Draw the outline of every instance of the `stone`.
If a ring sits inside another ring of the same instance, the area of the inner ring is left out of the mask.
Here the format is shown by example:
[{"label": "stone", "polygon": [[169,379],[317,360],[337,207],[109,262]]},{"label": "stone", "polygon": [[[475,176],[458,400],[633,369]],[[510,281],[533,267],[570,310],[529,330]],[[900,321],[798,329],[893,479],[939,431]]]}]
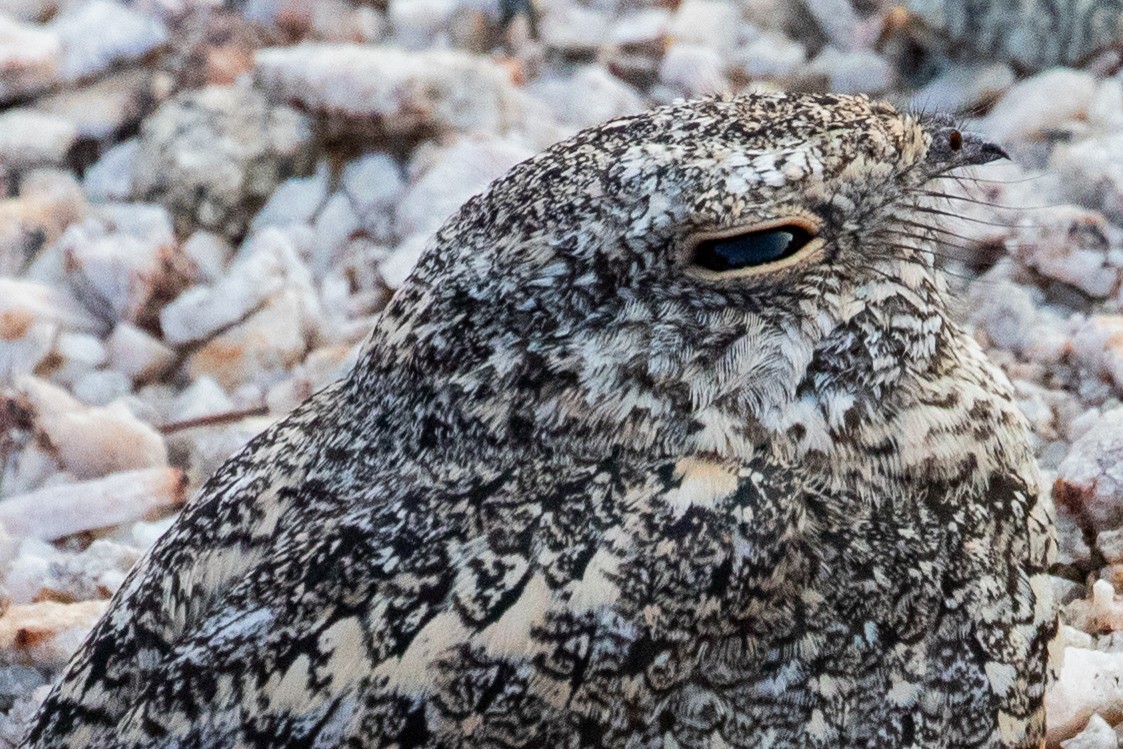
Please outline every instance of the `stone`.
[{"label": "stone", "polygon": [[891,88],[895,82],[895,71],[886,59],[871,50],[843,50],[833,46],[827,46],[804,68],[804,74],[825,78],[828,91],[845,94],[866,93],[874,95],[882,93]]},{"label": "stone", "polygon": [[1115,221],[1123,220],[1123,176],[1119,173],[1123,166],[1123,132],[1113,132],[1102,135],[1060,144],[1055,148],[1049,164],[1058,175],[1064,196],[1068,199],[1090,208],[1101,210]]},{"label": "stone", "polygon": [[185,500],[183,473],[177,468],[157,467],[145,469],[116,472],[97,479],[69,484],[58,484],[20,495],[10,496],[0,503],[0,525],[16,537],[52,540],[86,531],[109,527],[145,518],[151,514],[180,506]]},{"label": "stone", "polygon": [[269,228],[253,236],[240,251],[237,258],[223,276],[210,284],[191,287],[163,307],[159,318],[164,340],[175,347],[205,340],[244,319],[287,285],[295,284],[304,289],[311,289],[310,273],[300,258],[291,240],[277,228]]},{"label": "stone", "polygon": [[277,293],[264,306],[236,325],[210,340],[190,356],[186,363],[186,371],[192,379],[204,375],[212,377],[228,391],[248,382],[267,387],[283,379],[291,368],[303,358],[310,344],[318,311],[315,301],[296,288],[290,286]]},{"label": "stone", "polygon": [[1104,298],[1113,294],[1119,286],[1119,269],[1112,244],[1119,246],[1117,233],[1110,228],[1105,218],[1099,213],[1071,205],[1063,205],[1034,211],[1033,227],[1016,228],[1009,243],[1014,249],[1014,255],[1027,266],[1046,276],[1077,287],[1092,297]]},{"label": "stone", "polygon": [[[558,121],[582,128],[643,111],[647,106],[636,89],[612,75],[599,64],[582,65],[570,75],[539,79],[530,88],[531,95],[544,102]],[[574,102],[580,102],[580,106],[574,106]]]},{"label": "stone", "polygon": [[28,108],[13,108],[0,114],[0,163],[14,169],[26,169],[34,166],[60,164],[64,162],[70,150],[77,141],[78,131],[76,126],[68,120],[58,116]]},{"label": "stone", "polygon": [[172,367],[176,359],[175,352],[150,334],[127,322],[121,322],[116,325],[106,342],[110,364],[117,371],[129,377],[135,383],[143,383],[159,377]]},{"label": "stone", "polygon": [[85,311],[70,295],[51,286],[28,280],[0,277],[0,384],[10,384],[20,376],[32,373],[53,349],[56,336],[61,329],[79,332],[95,332],[101,329],[99,322]]},{"label": "stone", "polygon": [[140,147],[139,138],[130,138],[106,150],[97,161],[88,168],[83,178],[83,188],[88,199],[95,202],[127,201],[133,192],[133,174]]},{"label": "stone", "polygon": [[1001,62],[973,63],[949,66],[932,80],[920,88],[911,98],[911,103],[914,108],[924,111],[955,112],[968,112],[998,98],[1016,82],[1016,75],[1008,64]]},{"label": "stone", "polygon": [[1123,524],[1123,407],[1117,407],[1104,412],[1088,432],[1074,443],[1069,454],[1058,467],[1054,493],[1055,500],[1078,511],[1098,530],[1113,528]]},{"label": "stone", "polygon": [[168,37],[168,32],[161,21],[112,0],[86,0],[86,2],[72,4],[50,23],[50,28],[58,37],[61,43],[59,73],[64,80],[72,81],[84,79],[100,73],[117,63],[139,59],[165,42]]},{"label": "stone", "polygon": [[503,133],[522,122],[520,98],[504,68],[492,61],[458,51],[444,50],[410,52],[392,48],[359,45],[306,43],[297,46],[262,50],[256,55],[255,76],[258,84],[275,102],[296,102],[309,111],[320,113],[343,133],[353,126],[367,137],[416,137],[423,134],[440,134],[452,131]]},{"label": "stone", "polygon": [[313,175],[306,177],[293,177],[280,184],[269,197],[265,204],[251,222],[251,231],[256,231],[271,226],[283,226],[294,223],[303,224],[310,224],[327,199],[329,175],[327,163],[321,163]]},{"label": "stone", "polygon": [[[1014,84],[994,106],[981,125],[981,130],[997,142],[1007,143],[1011,141],[1040,139],[1044,134],[1086,114],[1093,101],[1097,88],[1096,80],[1091,73],[1065,68],[1047,70]],[[1064,95],[1058,96],[1060,90]]]},{"label": "stone", "polygon": [[1076,736],[1066,741],[1061,742],[1061,749],[1119,749],[1119,738],[1110,724],[1098,715],[1092,715],[1083,731]]},{"label": "stone", "polygon": [[740,30],[743,25],[737,5],[721,0],[684,0],[676,9],[670,23],[669,34],[676,44],[696,45],[712,49],[724,59],[735,49],[740,39]]},{"label": "stone", "polygon": [[367,238],[377,243],[391,241],[394,236],[394,212],[407,187],[400,167],[387,153],[368,153],[351,161],[344,167],[340,180],[340,187],[358,218],[362,230]]},{"label": "stone", "polygon": [[1117,722],[1123,718],[1123,653],[1108,653],[1081,647],[1069,646],[1064,648],[1062,665],[1056,682],[1046,695],[1047,739],[1051,745],[1078,735],[1095,713]]},{"label": "stone", "polygon": [[729,89],[729,83],[726,77],[726,66],[719,52],[711,47],[694,44],[676,44],[671,45],[664,55],[659,70],[659,80],[675,96],[688,98],[720,93]]},{"label": "stone", "polygon": [[91,479],[122,471],[144,468],[159,468],[167,465],[167,453],[162,437],[150,426],[137,419],[123,403],[116,402],[104,407],[89,407],[77,401],[60,388],[34,377],[22,377],[15,384],[19,397],[32,416],[35,433],[50,445],[51,452],[67,472],[80,479]]},{"label": "stone", "polygon": [[58,33],[54,30],[19,22],[5,15],[0,16],[0,103],[50,87],[57,79],[61,60],[62,45]]},{"label": "stone", "polygon": [[79,138],[102,141],[110,139],[139,119],[149,98],[153,96],[152,85],[152,73],[144,68],[133,68],[110,74],[83,86],[65,89],[52,95],[39,98],[35,103],[36,110],[58,117],[74,125]]},{"label": "stone", "polygon": [[182,92],[161,105],[142,125],[139,149],[133,171],[133,195],[139,199],[157,201],[170,209],[180,229],[203,228],[236,238],[245,232],[249,219],[283,180],[306,169],[310,163],[311,129],[307,118],[288,106],[270,104],[261,93],[247,86],[210,86],[200,90]]},{"label": "stone", "polygon": [[25,605],[12,605],[0,618],[0,651],[8,663],[54,670],[62,668],[106,609],[108,601],[89,601],[66,603],[44,601]]},{"label": "stone", "polygon": [[396,216],[396,229],[399,236],[408,237],[415,234],[431,234],[463,203],[519,162],[533,155],[529,149],[517,142],[486,136],[464,138],[445,148],[425,153],[416,153],[409,167],[411,183],[397,205]]},{"label": "stone", "polygon": [[793,75],[807,60],[807,51],[803,45],[776,31],[761,31],[746,44],[738,48],[733,57],[733,64],[740,73],[750,80],[767,79],[783,79]]}]

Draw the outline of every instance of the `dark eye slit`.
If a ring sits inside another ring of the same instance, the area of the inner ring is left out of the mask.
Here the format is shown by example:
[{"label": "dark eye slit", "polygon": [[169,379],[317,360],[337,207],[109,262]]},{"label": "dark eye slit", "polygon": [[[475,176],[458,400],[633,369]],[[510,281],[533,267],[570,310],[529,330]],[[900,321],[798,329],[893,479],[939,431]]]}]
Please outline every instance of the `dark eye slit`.
[{"label": "dark eye slit", "polygon": [[723,272],[764,265],[784,259],[796,253],[813,238],[812,234],[800,226],[785,225],[767,229],[728,236],[700,240],[694,248],[693,264],[711,271]]}]

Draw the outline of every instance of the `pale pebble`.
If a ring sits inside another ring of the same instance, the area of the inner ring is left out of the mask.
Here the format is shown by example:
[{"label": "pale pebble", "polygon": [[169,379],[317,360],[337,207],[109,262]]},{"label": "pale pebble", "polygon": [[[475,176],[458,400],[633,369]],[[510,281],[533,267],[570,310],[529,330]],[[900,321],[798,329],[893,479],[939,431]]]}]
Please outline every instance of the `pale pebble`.
[{"label": "pale pebble", "polygon": [[1119,749],[1120,744],[1118,736],[1110,724],[1097,714],[1092,716],[1083,730],[1076,736],[1061,743],[1062,749]]},{"label": "pale pebble", "polygon": [[733,63],[740,72],[750,79],[765,79],[782,78],[793,75],[807,60],[807,51],[803,45],[781,33],[774,31],[762,31],[746,44],[738,49],[733,58]]},{"label": "pale pebble", "polygon": [[0,524],[14,536],[52,540],[82,532],[115,526],[124,523],[144,519],[151,514],[180,506],[185,500],[183,473],[178,468],[156,467],[111,473],[100,478],[75,483],[51,485],[25,494],[10,496],[0,503]]},{"label": "pale pebble", "polygon": [[576,56],[592,56],[604,42],[611,24],[610,17],[603,9],[572,3],[551,3],[543,7],[543,15],[539,23],[542,42],[548,47]]},{"label": "pale pebble", "polygon": [[[583,128],[643,111],[646,106],[639,92],[631,86],[612,75],[599,64],[583,65],[566,76],[542,78],[532,84],[529,91],[531,95],[543,101],[559,121]],[[573,102],[581,102],[581,106],[575,107]]]},{"label": "pale pebble", "polygon": [[394,159],[385,153],[368,153],[349,162],[344,168],[340,178],[340,187],[350,200],[366,235],[375,242],[389,242],[393,237],[394,209],[404,193],[406,186],[401,169]]},{"label": "pale pebble", "polygon": [[55,83],[58,77],[62,48],[58,32],[41,26],[21,23],[0,13],[0,68],[4,74],[0,81],[0,101],[5,101],[46,88]]},{"label": "pale pebble", "polygon": [[160,20],[144,14],[112,0],[88,0],[70,6],[49,24],[50,29],[59,36],[62,48],[59,73],[66,80],[79,80],[95,75],[120,62],[137,59],[163,44],[168,36],[167,30]]},{"label": "pale pebble", "polygon": [[0,163],[14,169],[24,169],[39,165],[63,163],[68,153],[77,141],[78,131],[74,123],[59,116],[24,107],[11,109],[0,114]]},{"label": "pale pebble", "polygon": [[96,162],[87,169],[83,179],[83,188],[88,199],[95,202],[126,201],[133,192],[133,173],[140,146],[139,139],[134,137],[125,140],[107,149]]},{"label": "pale pebble", "polygon": [[61,669],[106,609],[108,601],[86,601],[74,603],[45,602],[11,606],[0,618],[0,647],[9,662],[49,669]]},{"label": "pale pebble", "polygon": [[212,283],[220,279],[234,254],[234,248],[228,240],[221,235],[203,230],[199,230],[192,233],[182,244],[181,251],[186,258],[191,261],[194,267],[194,277],[204,283]]},{"label": "pale pebble", "polygon": [[33,415],[35,428],[49,443],[63,468],[80,479],[94,478],[125,470],[167,466],[167,455],[163,440],[153,428],[137,419],[124,404],[116,402],[104,407],[87,407],[57,387],[35,377],[22,377],[16,383],[17,391]]},{"label": "pale pebble", "polygon": [[136,383],[147,382],[164,374],[175,363],[175,353],[155,337],[128,322],[121,322],[116,325],[106,342],[110,363],[115,370],[128,376]]},{"label": "pale pebble", "polygon": [[305,116],[288,106],[270,104],[262,93],[246,85],[207,87],[180,93],[162,104],[141,126],[140,147],[133,170],[134,196],[159,202],[169,208],[180,228],[205,228],[233,237],[243,234],[253,213],[284,179],[307,168],[311,159],[311,124]]},{"label": "pale pebble", "polygon": [[1102,214],[1072,205],[1062,205],[1035,211],[1033,227],[1017,228],[1012,238],[1014,254],[1027,266],[1047,276],[1075,286],[1093,297],[1102,298],[1109,296],[1119,287],[1120,268],[1112,263],[1109,254],[1113,244],[1119,245],[1118,233],[1110,228]]},{"label": "pale pebble", "polygon": [[269,299],[263,307],[230,329],[211,339],[189,357],[186,363],[186,373],[193,378],[208,374],[228,391],[246,382],[265,388],[283,379],[292,366],[301,360],[307,350],[317,325],[318,303],[301,288],[286,287]]},{"label": "pale pebble", "polygon": [[455,50],[433,50],[415,53],[387,47],[306,43],[291,47],[260,50],[255,57],[255,75],[259,85],[274,101],[295,102],[336,120],[337,125],[344,128],[349,117],[374,124],[389,136],[406,136],[419,132],[477,131],[503,132],[515,126],[521,118],[518,97],[506,71],[495,62]]},{"label": "pale pebble", "polygon": [[1123,407],[1117,407],[1103,413],[1092,427],[1073,444],[1070,453],[1057,468],[1058,479],[1053,493],[1058,502],[1081,508],[1094,528],[1101,529],[1116,527],[1123,521]]},{"label": "pale pebble", "polygon": [[867,93],[875,95],[884,92],[895,84],[895,71],[886,59],[870,49],[843,50],[833,46],[827,46],[803,68],[806,74],[826,78],[827,88],[831,92],[847,94]]},{"label": "pale pebble", "polygon": [[1048,727],[1047,740],[1052,743],[1070,738],[1083,729],[1092,715],[1098,714],[1118,721],[1123,715],[1123,653],[1107,653],[1084,648],[1069,646],[1064,649],[1063,661],[1058,680],[1047,693],[1045,701]]},{"label": "pale pebble", "polygon": [[724,58],[734,50],[740,40],[740,30],[743,24],[736,5],[722,0],[684,0],[677,8],[672,16],[668,33],[675,44],[696,45],[714,50]]},{"label": "pale pebble", "polygon": [[460,206],[517,163],[531,156],[532,152],[520,143],[491,136],[461,138],[451,146],[426,154],[416,154],[410,165],[412,182],[397,205],[396,216],[396,230],[400,236],[432,233]]},{"label": "pale pebble", "polygon": [[56,338],[52,351],[52,365],[50,376],[52,380],[64,385],[71,385],[83,375],[105,364],[109,358],[106,346],[99,337],[88,333],[62,332]]},{"label": "pale pebble", "polygon": [[398,246],[391,253],[379,266],[379,271],[385,284],[392,289],[400,288],[419,261],[429,242],[429,235],[423,233],[413,235]]},{"label": "pale pebble", "polygon": [[237,323],[262,305],[264,301],[289,283],[310,287],[311,276],[290,238],[278,228],[271,227],[252,236],[239,251],[237,257],[225,274],[212,284],[190,288],[162,308],[160,316],[161,326],[165,341],[174,346],[180,346],[210,338],[218,332]]},{"label": "pale pebble", "polygon": [[659,81],[675,95],[689,98],[719,93],[728,89],[729,85],[725,72],[726,66],[720,54],[712,48],[694,44],[676,44],[671,45],[664,55],[659,68]]},{"label": "pale pebble", "polygon": [[[1039,73],[1012,86],[995,105],[982,123],[981,129],[994,141],[1003,142],[1040,138],[1048,131],[1086,114],[1094,99],[1097,86],[1096,80],[1091,73],[1065,68],[1053,68]],[[1063,90],[1064,96],[1056,95]]]},{"label": "pale pebble", "polygon": [[310,224],[328,197],[329,166],[321,161],[313,175],[306,177],[293,177],[280,184],[269,197],[265,204],[251,222],[251,231],[257,231],[269,226],[283,226],[294,223],[301,224]]},{"label": "pale pebble", "polygon": [[106,406],[130,393],[132,388],[132,382],[129,376],[121,372],[103,369],[86,372],[75,379],[72,388],[73,395],[88,406]]}]

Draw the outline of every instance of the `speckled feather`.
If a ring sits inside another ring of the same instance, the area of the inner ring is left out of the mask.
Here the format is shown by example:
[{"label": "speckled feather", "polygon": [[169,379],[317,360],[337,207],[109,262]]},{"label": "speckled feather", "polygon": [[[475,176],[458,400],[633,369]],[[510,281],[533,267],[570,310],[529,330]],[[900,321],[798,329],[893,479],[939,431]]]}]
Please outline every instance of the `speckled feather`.
[{"label": "speckled feather", "polygon": [[[519,165],[450,218],[387,309],[351,376],[314,396],[222,467],[127,581],[44,705],[25,746],[196,749],[247,747],[725,749],[1034,747],[1042,740],[1046,645],[1056,625],[1044,573],[1052,552],[1049,512],[1009,385],[953,319],[928,238],[902,236],[900,222],[930,220],[928,188],[957,165],[988,162],[1001,152],[939,118],[908,115],[862,97],[771,94],[677,104],[587,130]],[[825,244],[812,256],[775,272],[732,278],[698,272],[685,249],[692,235],[794,217],[818,223]]]}]

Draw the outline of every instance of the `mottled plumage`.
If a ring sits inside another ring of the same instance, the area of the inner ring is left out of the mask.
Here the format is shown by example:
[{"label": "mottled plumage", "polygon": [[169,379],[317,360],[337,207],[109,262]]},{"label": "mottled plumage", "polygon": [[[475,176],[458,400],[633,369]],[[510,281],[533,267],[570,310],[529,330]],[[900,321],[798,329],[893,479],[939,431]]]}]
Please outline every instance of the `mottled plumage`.
[{"label": "mottled plumage", "polygon": [[[517,166],[451,217],[387,309],[351,376],[319,393],[228,461],[132,574],[49,698],[28,740],[28,747],[179,748],[251,747],[716,749],[1032,747],[1042,738],[1045,646],[1055,626],[1045,573],[1052,547],[1048,509],[1008,382],[953,320],[925,233],[932,181],[959,165],[990,161],[1002,152],[938,118],[907,115],[863,97],[764,94],[677,104],[588,130]],[[720,274],[691,266],[692,238],[773,224],[780,219],[814,228],[810,253],[759,272]]]}]

